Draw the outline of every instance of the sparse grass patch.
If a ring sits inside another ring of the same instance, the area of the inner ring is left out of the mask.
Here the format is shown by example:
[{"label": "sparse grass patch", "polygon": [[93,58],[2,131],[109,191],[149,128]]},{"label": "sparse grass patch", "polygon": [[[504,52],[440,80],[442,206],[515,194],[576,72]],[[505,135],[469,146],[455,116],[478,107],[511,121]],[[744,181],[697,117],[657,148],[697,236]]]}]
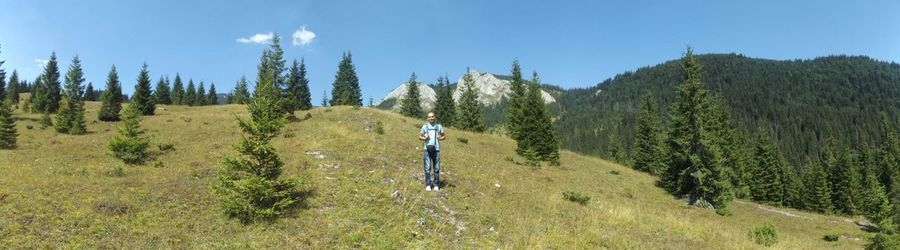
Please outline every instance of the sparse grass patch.
[{"label": "sparse grass patch", "polygon": [[756,243],[767,247],[773,245],[778,242],[778,235],[777,228],[773,225],[768,223],[755,227],[749,231],[748,236]]},{"label": "sparse grass patch", "polygon": [[463,144],[468,144],[469,140],[467,138],[463,137],[457,137],[457,141]]},{"label": "sparse grass patch", "polygon": [[620,172],[617,170],[611,170],[610,169],[609,174],[616,175],[620,175]]},{"label": "sparse grass patch", "polygon": [[563,195],[564,199],[577,203],[581,205],[585,205],[590,201],[591,197],[576,191],[565,191],[567,192],[563,192]]}]

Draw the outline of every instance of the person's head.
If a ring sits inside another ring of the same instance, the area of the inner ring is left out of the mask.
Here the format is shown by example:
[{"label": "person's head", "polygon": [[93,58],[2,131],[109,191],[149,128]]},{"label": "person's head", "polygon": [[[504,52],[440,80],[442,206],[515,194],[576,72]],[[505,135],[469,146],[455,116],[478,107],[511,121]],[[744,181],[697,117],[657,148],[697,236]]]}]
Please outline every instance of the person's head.
[{"label": "person's head", "polygon": [[436,118],[434,112],[429,112],[427,115],[427,120],[428,122],[433,124],[434,122],[435,124]]}]

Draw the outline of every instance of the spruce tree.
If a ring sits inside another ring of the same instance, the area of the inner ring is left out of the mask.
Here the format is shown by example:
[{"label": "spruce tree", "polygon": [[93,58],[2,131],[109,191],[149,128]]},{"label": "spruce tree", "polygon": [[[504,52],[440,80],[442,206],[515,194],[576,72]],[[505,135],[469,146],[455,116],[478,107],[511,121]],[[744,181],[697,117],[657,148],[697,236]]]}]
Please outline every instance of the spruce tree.
[{"label": "spruce tree", "polygon": [[[782,171],[781,169],[783,182],[782,192],[784,196],[782,203],[785,206],[797,209],[807,209],[804,200],[804,184],[796,169],[796,168],[784,163]],[[785,161],[780,158],[781,163]]]},{"label": "spruce tree", "polygon": [[152,91],[151,90],[151,82],[148,69],[148,65],[144,63],[140,72],[137,79],[137,83],[135,87],[135,91],[131,99],[130,105],[135,106],[142,115],[154,115],[155,109],[155,104]]},{"label": "spruce tree", "polygon": [[123,160],[127,164],[141,164],[147,155],[147,150],[149,147],[149,138],[143,136],[144,132],[140,127],[141,115],[140,107],[136,106],[133,103],[128,105],[124,111],[124,118],[122,123],[118,130],[118,135],[110,139],[108,143],[108,148],[116,158]]},{"label": "spruce tree", "polygon": [[754,181],[751,184],[751,195],[753,200],[770,204],[781,205],[784,198],[783,181],[783,175],[782,171],[784,168],[777,155],[777,150],[772,142],[766,138],[758,138],[755,150],[755,167],[752,171]]},{"label": "spruce tree", "polygon": [[8,100],[10,100],[13,104],[17,104],[19,101],[19,83],[20,85],[18,74],[16,70],[14,70],[11,75],[9,79],[8,85],[5,98]]},{"label": "spruce tree", "polygon": [[323,93],[321,105],[322,107],[326,107],[329,106],[329,99],[327,93],[327,91],[323,91]]},{"label": "spruce tree", "polygon": [[194,106],[195,106],[195,102],[197,94],[195,86],[192,79],[189,79],[188,84],[185,90],[185,93],[182,100],[183,105]]},{"label": "spruce tree", "polygon": [[206,103],[209,105],[217,105],[218,103],[218,95],[217,95],[214,83],[211,82],[210,88],[207,94],[206,99]]},{"label": "spruce tree", "polygon": [[401,108],[400,112],[401,114],[409,117],[418,118],[424,117],[425,115],[421,105],[421,99],[415,72],[413,72],[410,77],[409,81],[407,83],[407,91],[405,95],[401,101]]},{"label": "spruce tree", "polygon": [[207,105],[207,96],[203,81],[200,81],[200,83],[196,93],[195,98],[193,102],[194,106],[202,106]]},{"label": "spruce tree", "polygon": [[434,111],[435,114],[442,126],[449,127],[455,127],[456,109],[453,97],[452,91],[449,85],[449,81],[446,76],[437,78],[436,101]]},{"label": "spruce tree", "polygon": [[352,62],[352,56],[350,52],[346,52],[343,56],[337,73],[333,85],[331,105],[334,106],[341,105],[362,106],[361,92],[357,75],[355,71],[355,67]]},{"label": "spruce tree", "polygon": [[638,121],[633,149],[633,167],[637,170],[647,172],[656,175],[661,174],[664,167],[662,160],[663,158],[661,146],[662,146],[661,137],[661,127],[655,101],[650,93],[643,96],[638,117]]},{"label": "spruce tree", "polygon": [[176,76],[174,80],[172,89],[171,94],[171,98],[172,104],[177,105],[184,105],[183,99],[185,94],[185,92],[183,84],[181,79],[180,74],[176,73]]},{"label": "spruce tree", "polygon": [[806,168],[808,172],[806,181],[807,191],[805,206],[807,210],[823,213],[831,213],[834,208],[831,201],[831,187],[827,171],[821,162],[817,161],[808,161]]},{"label": "spruce tree", "polygon": [[236,83],[235,89],[232,97],[229,101],[230,104],[244,104],[249,103],[250,97],[248,89],[246,77],[242,76],[240,81]]},{"label": "spruce tree", "polygon": [[78,135],[86,133],[86,124],[84,116],[84,102],[81,96],[82,83],[84,82],[83,71],[81,67],[79,57],[76,55],[73,59],[65,78],[65,88],[60,103],[60,107],[57,116],[57,120],[54,126],[57,132]]},{"label": "spruce tree", "polygon": [[51,54],[50,60],[45,64],[43,72],[36,83],[35,89],[32,93],[32,111],[40,113],[55,113],[58,109],[59,102],[61,98],[60,93],[60,74],[58,68],[55,52]]},{"label": "spruce tree", "polygon": [[97,101],[96,92],[96,91],[92,85],[92,82],[88,82],[87,86],[85,89],[83,96],[83,100],[88,101]]},{"label": "spruce tree", "polygon": [[2,67],[2,66],[5,62],[4,60],[0,60],[0,102],[2,102],[4,97],[7,96],[6,91],[9,91],[7,90],[6,77],[6,72]]},{"label": "spruce tree", "polygon": [[300,97],[301,85],[300,67],[297,60],[293,60],[291,66],[288,71],[288,74],[286,86],[284,93],[284,101],[282,110],[286,113],[292,113],[295,111],[300,109],[301,103]]},{"label": "spruce tree", "polygon": [[461,85],[462,91],[458,105],[458,116],[455,122],[457,127],[463,130],[478,132],[484,132],[485,126],[483,112],[482,108],[478,100],[478,90],[474,83],[473,77],[468,71],[463,77],[463,82]]},{"label": "spruce tree", "polygon": [[832,201],[836,212],[848,215],[852,215],[857,214],[858,204],[856,204],[857,196],[861,188],[856,164],[853,161],[849,149],[841,145],[841,149],[834,151],[835,155],[835,159],[831,167],[830,173],[832,189]]},{"label": "spruce tree", "polygon": [[527,125],[525,120],[528,118],[524,114],[527,91],[518,60],[514,58],[511,71],[512,80],[510,82],[509,104],[506,115],[507,121],[507,130],[511,138],[517,141],[517,146],[516,150],[517,154],[522,155],[528,147],[524,141],[527,131],[523,131],[522,127]]},{"label": "spruce tree", "polygon": [[305,62],[302,57],[299,70],[299,83],[298,100],[299,106],[297,107],[301,110],[308,110],[312,108],[311,99],[311,94],[309,86],[309,80],[307,76],[307,68],[306,70]]},{"label": "spruce tree", "polygon": [[858,164],[860,171],[862,190],[856,203],[861,205],[860,209],[863,215],[871,221],[884,229],[888,229],[893,228],[893,205],[890,200],[885,188],[879,180],[873,157],[869,146],[864,142],[860,149],[858,159]]},{"label": "spruce tree", "polygon": [[[263,77],[261,81],[257,81],[257,93],[247,106],[251,118],[247,120],[236,118],[241,129],[245,135],[242,140],[235,148],[242,156],[236,157],[228,157],[223,160],[224,165],[218,173],[219,182],[214,186],[214,190],[221,198],[223,208],[228,215],[239,220],[244,223],[263,220],[271,220],[285,213],[296,201],[294,195],[296,184],[295,180],[279,178],[282,172],[283,163],[270,141],[277,136],[286,121],[285,117],[281,111],[280,101],[281,97],[276,91],[272,90],[276,86],[271,82],[275,79],[271,77]],[[266,65],[264,60],[261,64],[260,71],[272,71],[272,65]]]},{"label": "spruce tree", "polygon": [[98,115],[98,120],[105,121],[120,121],[120,112],[122,108],[123,98],[121,86],[115,66],[113,65],[108,75],[105,91],[100,95],[101,106]]},{"label": "spruce tree", "polygon": [[17,147],[17,136],[18,136],[15,124],[15,120],[12,114],[11,106],[13,105],[10,100],[6,100],[0,103],[0,149],[13,149]]},{"label": "spruce tree", "polygon": [[164,78],[161,76],[156,85],[155,98],[157,104],[171,105],[172,103],[170,91],[168,78]]},{"label": "spruce tree", "polygon": [[526,150],[532,149],[536,152],[538,159],[551,162],[556,166],[559,160],[559,139],[553,126],[553,122],[548,109],[542,96],[538,74],[534,71],[532,79],[527,85],[528,91],[523,103],[523,123],[519,128],[523,134],[521,136],[526,145]]}]

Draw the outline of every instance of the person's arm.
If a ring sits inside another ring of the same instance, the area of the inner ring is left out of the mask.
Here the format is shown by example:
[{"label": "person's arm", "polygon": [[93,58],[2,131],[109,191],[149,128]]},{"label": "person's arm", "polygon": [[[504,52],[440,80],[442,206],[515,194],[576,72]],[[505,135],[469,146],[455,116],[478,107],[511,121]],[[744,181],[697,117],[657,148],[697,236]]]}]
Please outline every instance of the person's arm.
[{"label": "person's arm", "polygon": [[444,131],[443,127],[441,125],[440,130],[440,132],[438,138],[438,140],[443,141],[445,138],[446,137]]},{"label": "person's arm", "polygon": [[427,134],[427,129],[426,131],[424,127],[422,128],[424,129],[420,130],[420,133],[418,137],[419,140],[423,140],[423,141],[427,139],[426,132]]}]

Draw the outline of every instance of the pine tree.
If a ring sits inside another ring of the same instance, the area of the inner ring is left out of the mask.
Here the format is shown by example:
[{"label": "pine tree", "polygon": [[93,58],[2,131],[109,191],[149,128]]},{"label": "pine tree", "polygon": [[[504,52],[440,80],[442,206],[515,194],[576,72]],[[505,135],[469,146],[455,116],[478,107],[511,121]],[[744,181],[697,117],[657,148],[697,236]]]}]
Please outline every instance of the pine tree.
[{"label": "pine tree", "polygon": [[773,142],[766,138],[761,138],[757,140],[755,152],[755,167],[752,171],[754,181],[751,184],[751,195],[753,200],[770,204],[781,205],[784,198],[783,182],[783,175],[782,171],[784,168],[777,154],[777,150]]},{"label": "pine tree", "polygon": [[204,82],[200,80],[199,88],[198,86],[197,92],[193,101],[194,106],[202,106],[207,105],[207,94],[204,86]]},{"label": "pine tree", "polygon": [[96,94],[96,92],[92,85],[92,82],[88,82],[88,84],[86,88],[85,88],[83,100],[88,101],[97,101]]},{"label": "pine tree", "polygon": [[405,95],[401,101],[401,108],[400,112],[401,114],[409,117],[418,118],[424,117],[425,115],[421,105],[421,99],[415,72],[413,72],[410,77],[409,81],[407,83],[407,91]]},{"label": "pine tree", "polygon": [[149,139],[143,136],[144,132],[140,127],[141,117],[141,113],[140,108],[132,103],[124,110],[124,118],[122,123],[118,130],[118,135],[110,139],[108,143],[108,148],[116,158],[123,160],[126,164],[140,164],[147,155],[147,150],[149,146]]},{"label": "pine tree", "polygon": [[664,166],[662,161],[663,157],[661,148],[662,144],[661,139],[661,127],[655,102],[651,94],[648,93],[642,98],[635,138],[635,143],[633,147],[633,167],[638,170],[658,175],[662,173]]},{"label": "pine tree", "polygon": [[[218,176],[219,181],[215,186],[215,192],[221,196],[223,208],[228,215],[239,219],[244,223],[262,220],[270,220],[285,213],[296,201],[293,197],[296,181],[288,179],[280,179],[283,164],[271,143],[272,139],[276,137],[286,121],[281,108],[281,95],[273,89],[275,78],[270,73],[269,76],[261,77],[256,84],[257,88],[253,99],[247,106],[250,113],[250,120],[245,120],[237,118],[239,126],[245,135],[242,140],[235,148],[242,156],[233,158],[229,157],[224,159],[224,166],[220,170]],[[264,72],[274,71],[273,64],[268,64],[265,59],[260,62],[259,71]]]},{"label": "pine tree", "polygon": [[32,111],[42,113],[53,113],[57,111],[60,99],[60,75],[57,64],[55,52],[51,54],[50,60],[45,64],[43,73],[35,84],[35,89],[32,93]]},{"label": "pine tree", "polygon": [[185,93],[183,97],[182,102],[183,105],[194,106],[196,105],[195,102],[197,94],[195,86],[192,79],[189,79],[188,84],[185,90]]},{"label": "pine tree", "polygon": [[10,100],[13,104],[17,104],[19,101],[19,83],[20,85],[18,74],[16,70],[14,70],[11,75],[9,80],[5,98],[8,100]]},{"label": "pine tree", "polygon": [[332,97],[330,103],[332,106],[343,105],[362,106],[361,94],[358,77],[355,71],[355,67],[352,63],[352,56],[350,52],[346,52],[343,56],[333,84]]},{"label": "pine tree", "polygon": [[[897,190],[900,191],[900,184],[894,181],[900,180],[900,138],[891,126],[886,115],[882,115],[881,130],[881,145],[878,150],[876,162],[880,180],[887,190],[894,194],[893,190]],[[900,204],[900,192],[897,192],[896,196],[899,200],[893,204]],[[891,197],[896,197],[892,193]]]},{"label": "pine tree", "polygon": [[682,60],[684,81],[677,91],[676,100],[673,104],[671,114],[672,128],[667,140],[669,159],[669,167],[662,181],[665,187],[671,192],[677,195],[687,195],[692,205],[702,205],[707,202],[717,209],[725,209],[732,198],[731,189],[727,174],[719,163],[719,145],[716,131],[723,129],[722,124],[714,123],[704,120],[708,110],[708,98],[700,80],[702,68],[693,55],[692,49],[689,47]]},{"label": "pine tree", "polygon": [[148,65],[144,63],[140,72],[137,79],[137,84],[135,87],[135,91],[131,99],[130,105],[135,106],[142,115],[154,115],[155,109],[155,104],[152,91],[151,90],[151,82],[148,69]]},{"label": "pine tree", "polygon": [[79,57],[75,55],[65,78],[65,88],[60,103],[60,107],[56,119],[55,128],[57,132],[78,135],[86,133],[86,123],[84,117],[84,103],[81,97],[81,86],[84,81],[83,72],[80,62]]},{"label": "pine tree", "polygon": [[528,132],[523,131],[522,127],[527,125],[525,120],[527,118],[524,113],[527,91],[518,60],[514,58],[511,71],[512,80],[510,82],[509,105],[507,109],[507,124],[506,126],[510,137],[517,141],[517,146],[516,151],[521,156],[528,147],[524,141]]},{"label": "pine tree", "polygon": [[7,100],[0,103],[0,149],[13,149],[17,147],[17,138],[18,134],[15,125],[15,120],[12,114],[11,108],[12,104],[11,100]]},{"label": "pine tree", "polygon": [[156,87],[155,96],[155,103],[159,104],[170,105],[172,104],[171,96],[169,86],[169,82],[168,78],[164,78],[161,76],[157,83]]},{"label": "pine tree", "polygon": [[806,185],[808,187],[807,192],[807,200],[805,204],[806,209],[821,213],[830,213],[834,210],[831,200],[831,188],[828,174],[821,162],[815,161],[809,161],[807,167],[805,167],[808,171]]},{"label": "pine tree", "polygon": [[311,94],[309,86],[309,80],[307,76],[307,70],[305,65],[305,61],[302,57],[299,70],[299,83],[298,100],[299,106],[297,107],[301,110],[308,110],[312,108],[311,99]]},{"label": "pine tree", "polygon": [[532,79],[527,85],[528,91],[523,103],[523,123],[519,127],[523,133],[521,137],[526,144],[526,150],[532,149],[537,153],[538,159],[551,162],[555,165],[559,162],[559,142],[556,131],[553,127],[553,122],[548,109],[543,99],[538,74],[534,71]]},{"label": "pine tree", "polygon": [[483,111],[478,100],[478,90],[474,83],[472,76],[468,71],[463,77],[463,82],[461,86],[461,94],[457,109],[458,109],[458,116],[455,122],[457,127],[463,130],[478,132],[484,132],[485,127]]},{"label": "pine tree", "polygon": [[2,102],[4,97],[7,96],[6,91],[9,91],[7,90],[6,77],[6,72],[2,67],[2,66],[5,62],[5,60],[0,60],[0,102]]},{"label": "pine tree", "polygon": [[861,204],[860,210],[868,219],[883,229],[888,229],[893,228],[893,206],[884,187],[878,178],[878,175],[871,150],[867,143],[863,143],[860,149],[858,159],[858,164],[860,171],[862,191],[858,197],[857,204]]},{"label": "pine tree", "polygon": [[[781,169],[783,182],[782,192],[784,195],[782,204],[785,206],[797,209],[807,209],[804,200],[804,184],[795,168],[785,163],[782,171]],[[781,163],[785,161],[780,158]]]},{"label": "pine tree", "polygon": [[122,108],[123,98],[121,86],[115,66],[113,65],[108,75],[105,91],[100,95],[101,107],[98,113],[98,120],[105,121],[120,121],[120,112]]},{"label": "pine tree", "polygon": [[244,104],[249,103],[250,95],[248,89],[246,77],[242,76],[240,81],[236,84],[233,96],[229,101],[230,104]]},{"label": "pine tree", "polygon": [[171,94],[171,98],[172,104],[177,105],[182,105],[186,104],[183,101],[185,93],[184,87],[181,79],[180,74],[176,73],[176,77],[175,77]]},{"label": "pine tree", "polygon": [[453,99],[452,91],[449,85],[449,81],[446,76],[437,78],[437,89],[435,106],[434,110],[435,116],[439,119],[442,126],[449,127],[455,126],[456,110],[455,103]]},{"label": "pine tree", "polygon": [[214,83],[211,83],[210,88],[207,94],[206,99],[206,104],[211,105],[217,105],[218,103],[218,95],[217,95]]},{"label": "pine tree", "polygon": [[842,146],[840,150],[833,151],[835,159],[831,166],[830,172],[832,191],[832,202],[835,208],[835,212],[848,215],[857,214],[858,204],[855,204],[856,198],[861,188],[856,164],[853,162],[852,157],[848,148]]},{"label": "pine tree", "polygon": [[323,91],[323,95],[321,104],[323,108],[329,106],[329,99],[327,93],[327,91]]},{"label": "pine tree", "polygon": [[301,109],[301,71],[300,66],[297,60],[293,60],[290,68],[288,73],[287,82],[287,86],[284,92],[284,101],[282,110],[286,113],[292,113],[297,110]]}]

